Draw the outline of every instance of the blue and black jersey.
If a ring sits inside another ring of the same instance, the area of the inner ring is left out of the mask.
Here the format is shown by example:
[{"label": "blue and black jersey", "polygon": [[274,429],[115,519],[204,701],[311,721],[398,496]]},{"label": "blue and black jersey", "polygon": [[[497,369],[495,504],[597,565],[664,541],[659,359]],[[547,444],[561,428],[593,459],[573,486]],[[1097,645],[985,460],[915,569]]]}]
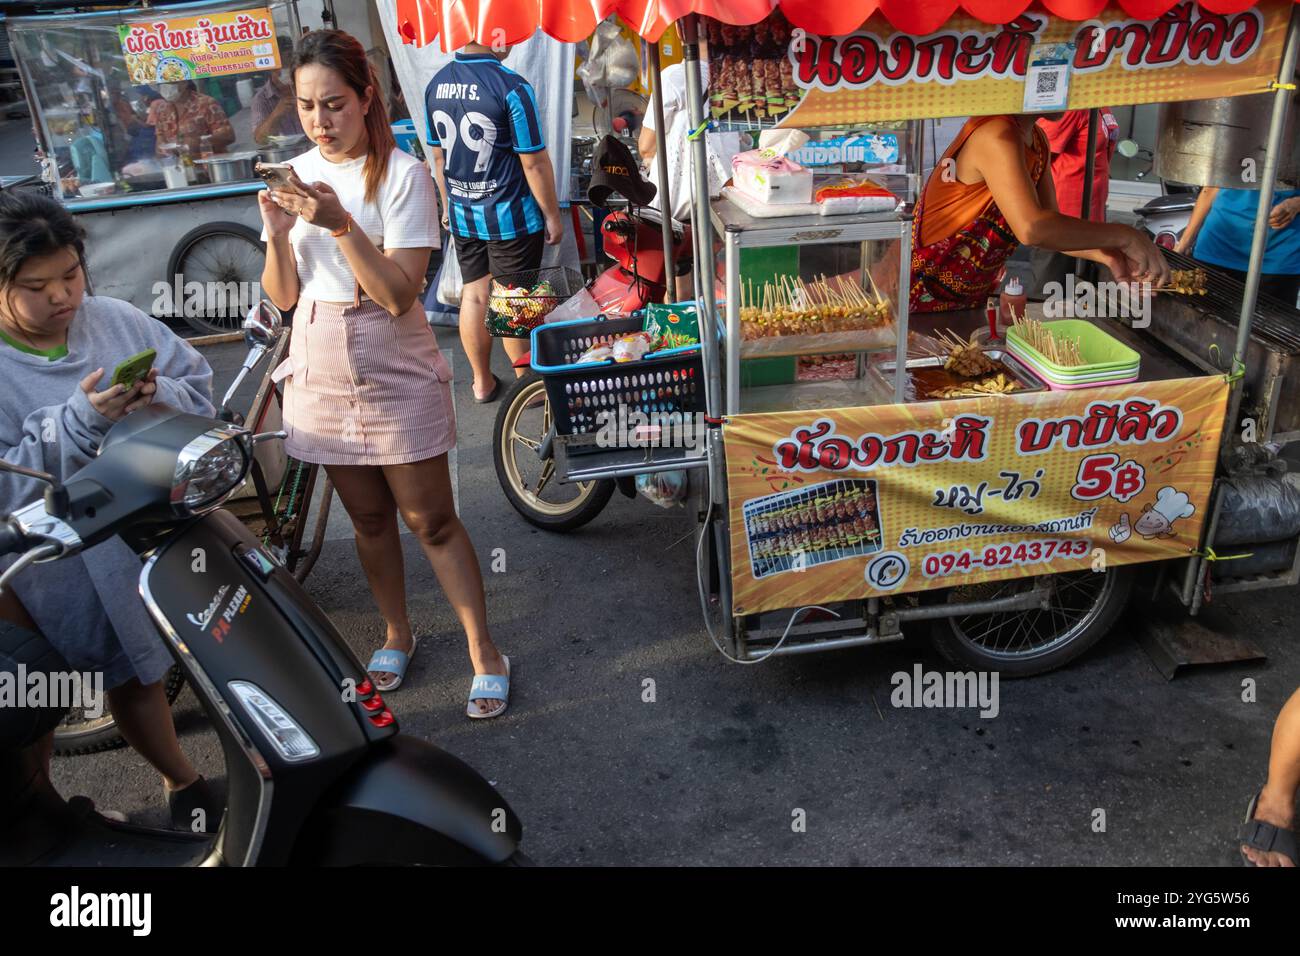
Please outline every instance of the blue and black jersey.
[{"label": "blue and black jersey", "polygon": [[426,90],[426,106],[430,145],[444,149],[445,177],[449,197],[451,230],[457,236],[490,240],[514,239],[544,230],[543,215],[530,190],[517,154],[541,151],[545,146],[534,93],[529,83],[491,54],[459,54],[433,77]]}]

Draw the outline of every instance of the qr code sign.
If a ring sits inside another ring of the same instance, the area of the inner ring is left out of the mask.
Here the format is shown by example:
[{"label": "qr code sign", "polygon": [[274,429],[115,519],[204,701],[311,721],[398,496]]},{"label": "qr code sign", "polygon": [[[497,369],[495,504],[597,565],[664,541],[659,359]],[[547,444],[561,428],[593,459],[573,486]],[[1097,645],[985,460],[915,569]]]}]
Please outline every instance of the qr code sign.
[{"label": "qr code sign", "polygon": [[1038,73],[1036,77],[1036,92],[1039,94],[1052,94],[1057,91],[1060,74],[1058,71],[1044,71]]}]

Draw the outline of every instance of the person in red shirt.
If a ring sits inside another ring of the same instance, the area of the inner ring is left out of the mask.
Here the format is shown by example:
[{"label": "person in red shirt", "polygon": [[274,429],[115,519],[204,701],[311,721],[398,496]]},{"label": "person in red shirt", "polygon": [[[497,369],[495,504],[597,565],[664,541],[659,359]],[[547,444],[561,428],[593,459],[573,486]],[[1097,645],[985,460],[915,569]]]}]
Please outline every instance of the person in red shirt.
[{"label": "person in red shirt", "polygon": [[[1089,110],[1069,110],[1058,117],[1040,119],[1037,124],[1047,136],[1051,158],[1051,168],[1059,210],[1062,214],[1081,218],[1085,178],[1089,117]],[[1100,108],[1098,129],[1095,143],[1092,194],[1087,218],[1093,221],[1105,221],[1110,177],[1110,164],[1119,140],[1119,125],[1109,108]],[[1034,273],[1034,285],[1039,291],[1048,282],[1063,281],[1066,274],[1074,269],[1073,257],[1047,249],[1034,249],[1030,255]]]}]

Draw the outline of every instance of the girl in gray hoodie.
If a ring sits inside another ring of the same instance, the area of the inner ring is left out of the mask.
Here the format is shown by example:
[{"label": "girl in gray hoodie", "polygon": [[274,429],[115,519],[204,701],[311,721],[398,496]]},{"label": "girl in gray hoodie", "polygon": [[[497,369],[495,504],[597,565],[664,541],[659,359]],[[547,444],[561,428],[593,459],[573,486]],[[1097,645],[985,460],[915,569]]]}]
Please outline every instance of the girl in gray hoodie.
[{"label": "girl in gray hoodie", "polygon": [[[124,301],[85,295],[84,232],[63,205],[44,196],[0,194],[0,435],[0,453],[5,461],[67,479],[91,460],[112,424],[154,400],[195,414],[212,414],[210,368],[197,351],[160,323]],[[193,810],[202,807],[210,824],[219,816],[206,785],[179,747],[162,681],[171,661],[137,594],[140,559],[116,537],[69,559],[31,566],[16,578],[10,592],[0,596],[0,618],[41,631],[77,672],[102,672],[109,707],[125,739],[161,773],[174,823],[190,828]],[[0,471],[0,514],[7,514],[41,497],[44,488],[32,479]],[[124,359],[152,347],[158,354],[147,378],[129,388],[111,385],[112,369]]]}]

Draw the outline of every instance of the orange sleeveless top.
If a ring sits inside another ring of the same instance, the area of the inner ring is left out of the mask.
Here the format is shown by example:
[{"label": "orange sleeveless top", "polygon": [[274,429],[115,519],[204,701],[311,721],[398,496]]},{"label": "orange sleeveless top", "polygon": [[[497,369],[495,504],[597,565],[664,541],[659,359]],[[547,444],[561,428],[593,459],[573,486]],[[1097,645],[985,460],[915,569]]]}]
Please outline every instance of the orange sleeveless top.
[{"label": "orange sleeveless top", "polygon": [[[994,203],[987,183],[965,184],[955,178],[946,182],[940,171],[944,168],[942,159],[931,175],[924,189],[924,215],[919,224],[920,245],[927,246],[941,239],[954,235],[979,217]],[[1035,126],[1034,144],[1025,148],[1026,163],[1036,184],[1047,166],[1050,153],[1047,139],[1041,128]],[[1015,124],[1014,118],[1003,115],[973,117],[968,121],[946,150],[943,159],[953,158],[972,133],[985,123],[997,121]]]}]

